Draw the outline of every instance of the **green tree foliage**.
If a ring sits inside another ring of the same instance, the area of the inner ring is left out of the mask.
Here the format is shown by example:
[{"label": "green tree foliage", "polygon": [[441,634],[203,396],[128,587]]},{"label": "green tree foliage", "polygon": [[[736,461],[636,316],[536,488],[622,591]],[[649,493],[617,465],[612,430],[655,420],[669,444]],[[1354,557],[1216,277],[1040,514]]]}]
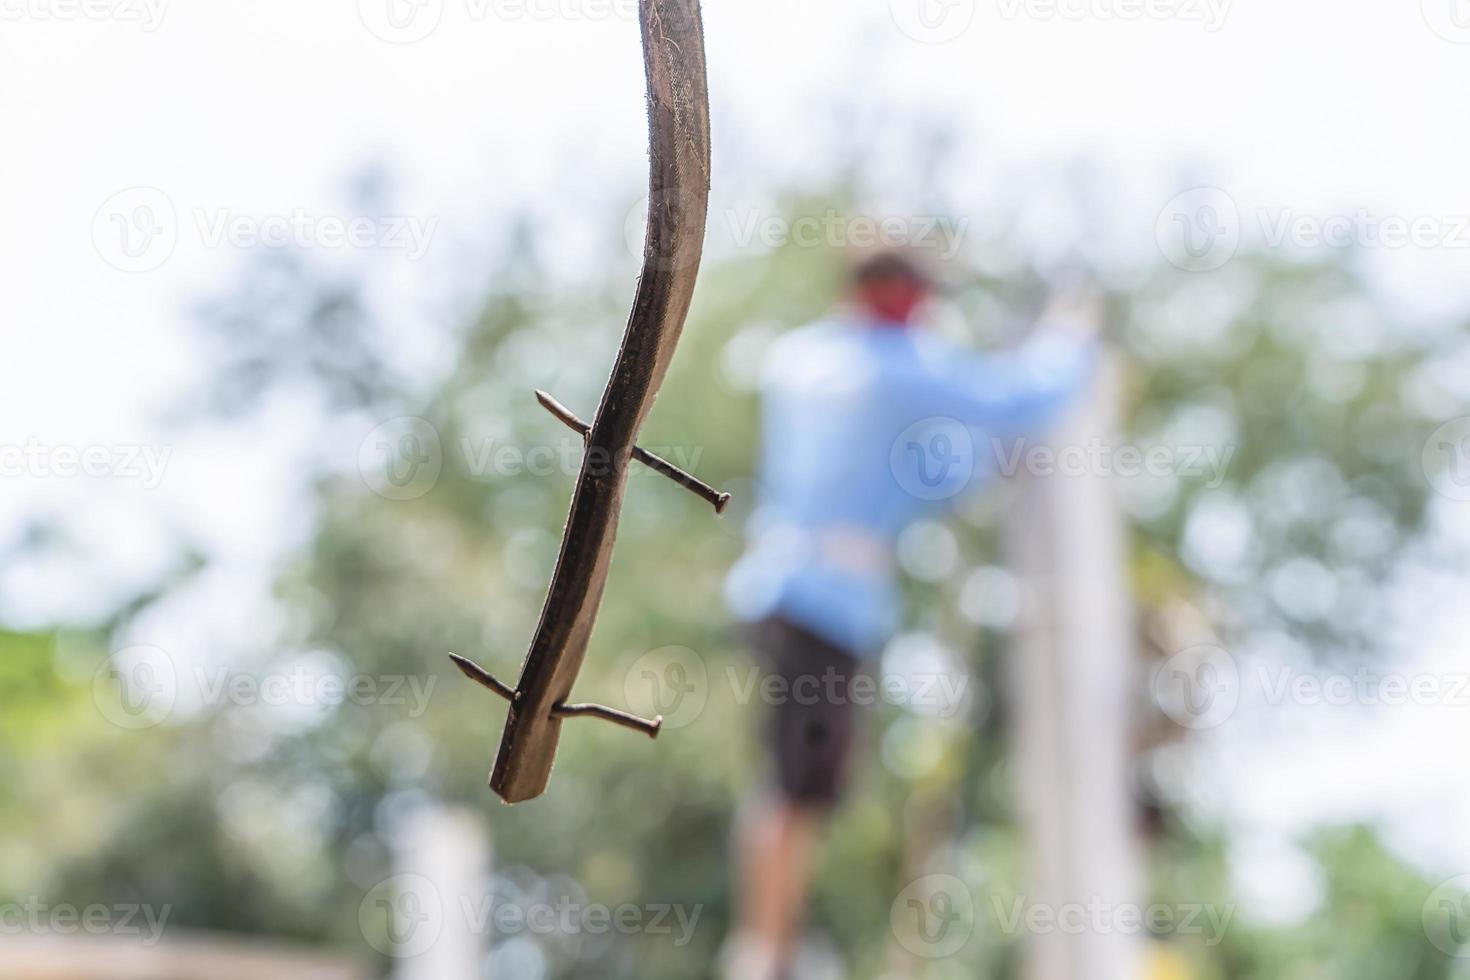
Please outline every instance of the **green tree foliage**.
[{"label": "green tree foliage", "polygon": [[[721,606],[722,576],[741,549],[739,507],[722,521],[691,496],[655,476],[634,477],[608,593],[578,696],[622,706],[639,684],[639,658],[671,645],[692,649],[703,666],[702,712],[654,742],[592,723],[568,723],[550,794],[533,804],[503,809],[485,787],[505,708],[452,670],[445,653],[460,652],[513,677],[536,623],[574,481],[577,440],[537,407],[531,391],[542,387],[585,416],[594,411],[632,290],[631,260],[565,282],[526,220],[485,276],[483,303],[450,337],[449,367],[431,375],[405,373],[372,309],[372,280],[321,271],[305,255],[273,252],[249,271],[240,289],[204,308],[214,357],[210,406],[233,418],[278,398],[305,397],[317,414],[322,446],[305,502],[314,530],[276,583],[286,620],[276,654],[251,668],[262,675],[323,658],[346,676],[415,679],[428,702],[343,704],[301,723],[256,707],[215,705],[157,730],[121,733],[96,720],[88,673],[64,674],[51,637],[0,636],[6,702],[0,775],[11,786],[0,853],[26,852],[23,813],[89,814],[88,826],[36,827],[61,843],[34,872],[58,895],[134,894],[173,904],[182,925],[293,936],[364,950],[356,911],[366,892],[394,871],[389,842],[403,815],[429,800],[463,804],[482,815],[497,852],[497,889],[602,903],[675,904],[701,912],[691,944],[664,935],[503,938],[497,956],[554,978],[702,977],[729,924],[727,844],[742,793],[760,778],[753,743],[759,705],[740,703],[749,661]],[[1428,491],[1417,458],[1430,422],[1414,394],[1428,360],[1462,334],[1402,329],[1375,301],[1348,260],[1312,261],[1259,253],[1203,277],[1155,263],[1109,296],[1112,339],[1125,360],[1131,439],[1234,449],[1223,482],[1171,477],[1131,487],[1137,589],[1144,604],[1198,600],[1231,643],[1292,643],[1319,658],[1380,655],[1381,588],[1423,525]],[[994,497],[965,506],[954,526],[960,565],[913,587],[916,635],[936,637],[975,671],[975,696],[957,719],[886,707],[873,713],[859,789],[825,852],[813,927],[830,935],[857,976],[876,976],[896,953],[887,923],[894,896],[936,850],[974,884],[986,917],[992,896],[1020,895],[1024,867],[1011,807],[999,686],[1003,629],[958,614],[973,567],[998,563],[993,540],[1001,507]],[[789,245],[712,259],[672,373],[643,439],[749,503],[757,428],[750,372],[772,335],[822,315],[842,278],[840,252]],[[1205,977],[1449,978],[1445,959],[1424,943],[1418,904],[1431,887],[1382,849],[1370,831],[1356,829],[1317,842],[1329,896],[1303,930],[1238,925],[1218,947],[1179,941]],[[952,273],[954,309],[989,342],[1015,333],[1044,299],[1044,270],[1010,220],[995,220],[969,246]],[[377,425],[405,415],[431,423],[443,469],[429,490],[407,501],[382,496],[348,460]],[[1207,830],[1173,820],[1159,848],[1159,900],[1230,903],[1221,843]],[[959,956],[913,967],[933,977],[1014,975],[1017,938],[983,928]],[[847,203],[789,197],[789,215],[847,209]],[[93,636],[70,659],[96,669],[106,640]],[[27,886],[13,874],[0,880],[15,895]]]}]

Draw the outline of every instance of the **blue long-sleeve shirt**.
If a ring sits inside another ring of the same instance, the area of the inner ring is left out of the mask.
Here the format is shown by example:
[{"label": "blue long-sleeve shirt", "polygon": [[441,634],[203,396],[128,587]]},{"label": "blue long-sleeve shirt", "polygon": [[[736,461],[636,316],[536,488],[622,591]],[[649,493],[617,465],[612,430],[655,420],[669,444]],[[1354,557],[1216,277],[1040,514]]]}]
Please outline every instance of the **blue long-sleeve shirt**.
[{"label": "blue long-sleeve shirt", "polygon": [[1006,457],[998,445],[1044,428],[1089,379],[1096,361],[1096,344],[1075,340],[1043,324],[1033,339],[1015,352],[975,353],[918,330],[837,318],[793,331],[772,346],[762,380],[763,434],[758,508],[749,526],[750,546],[727,580],[726,599],[734,616],[748,623],[779,615],[860,656],[876,655],[899,627],[901,605],[893,554],[896,540],[906,527],[992,480]]}]

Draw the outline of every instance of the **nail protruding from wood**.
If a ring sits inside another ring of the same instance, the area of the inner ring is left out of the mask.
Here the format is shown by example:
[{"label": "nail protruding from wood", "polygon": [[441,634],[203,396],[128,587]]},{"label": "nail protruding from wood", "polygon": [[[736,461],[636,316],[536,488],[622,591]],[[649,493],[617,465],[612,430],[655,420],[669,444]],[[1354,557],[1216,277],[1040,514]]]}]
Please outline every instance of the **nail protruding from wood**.
[{"label": "nail protruding from wood", "polygon": [[656,740],[664,719],[660,716],[651,721],[617,710],[597,705],[583,704],[565,704],[554,709],[553,713],[560,717],[590,717],[604,720],[647,735]]},{"label": "nail protruding from wood", "polygon": [[[731,499],[731,494],[716,490],[673,464],[636,446],[632,453],[634,459],[694,493],[712,505],[718,514],[723,514]],[[585,440],[590,433],[591,426],[582,420],[548,393],[539,390],[535,393],[539,403],[549,412],[574,431],[578,432]]]},{"label": "nail protruding from wood", "polygon": [[453,653],[449,653],[450,658],[465,676],[487,688],[513,705],[517,702],[517,695],[514,689],[500,681],[487,671],[468,659]]},{"label": "nail protruding from wood", "polygon": [[[558,717],[589,717],[607,721],[656,738],[660,731],[664,719],[660,716],[651,721],[607,707],[588,704],[564,704],[553,709],[552,713]],[[513,705],[520,701],[516,691],[467,658],[450,652],[449,657],[465,676],[487,688]]]}]

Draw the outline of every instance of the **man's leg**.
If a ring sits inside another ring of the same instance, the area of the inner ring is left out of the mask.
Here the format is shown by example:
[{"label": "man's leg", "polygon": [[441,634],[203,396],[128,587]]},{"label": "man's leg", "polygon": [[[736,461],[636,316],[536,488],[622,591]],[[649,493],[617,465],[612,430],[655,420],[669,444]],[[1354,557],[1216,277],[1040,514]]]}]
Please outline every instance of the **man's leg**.
[{"label": "man's leg", "polygon": [[768,793],[750,801],[741,814],[737,837],[738,912],[736,942],[727,976],[734,980],[777,980],[794,955],[802,925],[815,851],[827,816],[822,812],[794,804]]},{"label": "man's leg", "polygon": [[736,836],[738,904],[735,936],[727,953],[726,976],[733,980],[780,980],[798,947],[816,852],[830,812],[844,792],[854,732],[851,680],[858,668],[857,659],[792,624],[773,619],[755,629],[755,645],[769,672],[781,678],[781,699],[768,707],[765,742],[773,763],[771,785],[761,790],[743,807]]}]

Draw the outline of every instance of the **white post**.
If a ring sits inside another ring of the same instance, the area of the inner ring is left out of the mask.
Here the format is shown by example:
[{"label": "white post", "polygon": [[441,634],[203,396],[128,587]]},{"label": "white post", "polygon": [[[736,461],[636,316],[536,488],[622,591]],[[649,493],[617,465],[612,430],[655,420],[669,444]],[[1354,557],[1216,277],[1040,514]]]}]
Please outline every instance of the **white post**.
[{"label": "white post", "polygon": [[488,882],[492,848],[480,821],[464,810],[427,809],[411,817],[397,838],[397,874],[414,897],[413,909],[438,921],[424,923],[423,941],[403,948],[406,954],[397,960],[393,980],[489,980],[485,963],[489,938],[476,933],[477,913],[490,899]]},{"label": "white post", "polygon": [[[1030,854],[1028,901],[1057,912],[1074,903],[1090,910],[1096,902],[1112,908],[1143,906],[1141,862],[1130,784],[1130,724],[1137,671],[1134,624],[1128,588],[1126,524],[1111,477],[1091,472],[1085,475],[1021,475],[1010,525],[1008,550],[1028,596],[1014,653],[1016,763],[1023,821]],[[1026,980],[1141,980],[1144,936],[1094,927],[1088,915],[1088,930],[1074,936],[1058,930],[1026,937]],[[1056,447],[1119,446],[1119,382],[1115,365],[1107,365],[1089,396],[1044,442]]]}]

